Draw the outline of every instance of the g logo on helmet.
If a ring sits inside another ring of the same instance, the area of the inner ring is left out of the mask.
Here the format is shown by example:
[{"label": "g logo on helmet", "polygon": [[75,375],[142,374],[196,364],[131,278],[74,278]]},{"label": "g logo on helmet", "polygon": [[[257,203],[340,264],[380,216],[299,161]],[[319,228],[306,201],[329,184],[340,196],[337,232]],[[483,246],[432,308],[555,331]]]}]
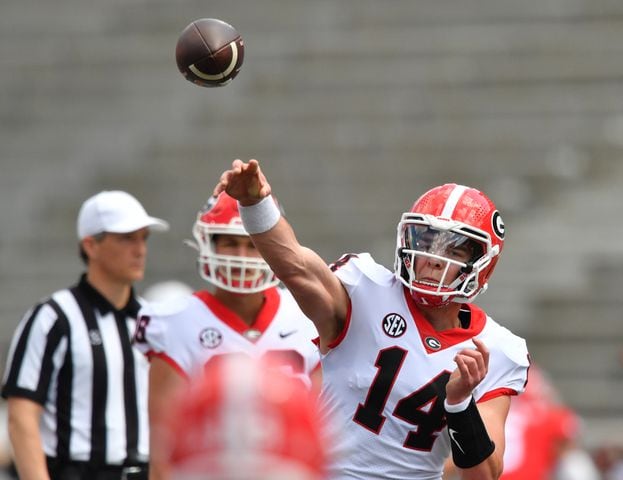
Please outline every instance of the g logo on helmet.
[{"label": "g logo on helmet", "polygon": [[505,225],[502,219],[501,215],[497,209],[492,215],[492,230],[497,237],[504,240],[505,234]]}]

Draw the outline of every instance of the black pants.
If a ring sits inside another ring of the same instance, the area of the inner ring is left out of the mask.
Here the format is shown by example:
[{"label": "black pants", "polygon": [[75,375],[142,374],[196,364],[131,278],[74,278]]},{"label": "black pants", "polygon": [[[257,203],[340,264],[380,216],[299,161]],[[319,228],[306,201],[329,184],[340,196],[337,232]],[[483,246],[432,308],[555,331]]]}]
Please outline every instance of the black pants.
[{"label": "black pants", "polygon": [[60,462],[52,458],[48,458],[48,469],[51,480],[148,480],[148,470],[147,465],[143,464],[134,466],[116,466],[110,465],[97,467],[85,462]]}]

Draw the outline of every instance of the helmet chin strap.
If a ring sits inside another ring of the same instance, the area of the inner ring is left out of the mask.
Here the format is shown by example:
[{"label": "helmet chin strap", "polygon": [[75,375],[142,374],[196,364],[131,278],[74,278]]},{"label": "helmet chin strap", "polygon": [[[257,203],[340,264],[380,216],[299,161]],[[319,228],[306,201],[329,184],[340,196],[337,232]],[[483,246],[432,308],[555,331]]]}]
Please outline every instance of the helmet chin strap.
[{"label": "helmet chin strap", "polygon": [[[439,302],[431,303],[427,303],[425,296],[419,292],[410,291],[412,297],[420,307],[425,308],[431,310],[440,308],[445,307],[451,303],[453,299],[443,300]],[[435,297],[436,299],[443,297]]]}]

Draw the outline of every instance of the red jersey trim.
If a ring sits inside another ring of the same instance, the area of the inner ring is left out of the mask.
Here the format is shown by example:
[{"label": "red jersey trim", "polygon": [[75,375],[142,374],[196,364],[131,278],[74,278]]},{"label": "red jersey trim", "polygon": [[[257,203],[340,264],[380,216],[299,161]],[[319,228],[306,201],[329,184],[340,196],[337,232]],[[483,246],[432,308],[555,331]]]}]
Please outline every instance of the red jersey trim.
[{"label": "red jersey trim", "polygon": [[[334,340],[327,345],[327,348],[332,349],[338,346],[342,342],[345,337],[347,332],[350,325],[351,318],[352,312],[352,307],[350,297],[348,303],[346,316],[344,325],[342,330]],[[319,340],[319,336],[312,341],[318,346],[320,342]]]},{"label": "red jersey trim", "polygon": [[[470,339],[481,333],[484,328],[486,321],[486,316],[485,312],[474,304],[466,304],[462,307],[470,310],[470,324],[468,328],[456,328],[440,331],[436,331],[428,321],[422,314],[406,286],[403,291],[407,304],[414,321],[424,347],[428,353],[434,353]],[[425,340],[432,337],[438,341],[440,347],[435,349],[431,348]]]},{"label": "red jersey trim", "polygon": [[269,326],[274,318],[279,308],[281,299],[276,287],[264,290],[264,302],[254,322],[251,326],[247,325],[239,316],[226,307],[208,291],[203,291],[195,292],[194,295],[198,298],[213,312],[216,317],[235,331],[242,335],[251,328],[259,331],[263,334]]},{"label": "red jersey trim", "polygon": [[183,370],[179,364],[165,353],[163,352],[156,352],[151,350],[146,353],[146,355],[150,361],[154,357],[158,358],[162,360],[168,364],[179,374],[185,379],[189,379],[189,375]]},{"label": "red jersey trim", "polygon": [[497,389],[490,391],[484,394],[477,402],[478,403],[484,402],[501,396],[514,396],[519,393],[513,389],[505,387],[502,387]]}]

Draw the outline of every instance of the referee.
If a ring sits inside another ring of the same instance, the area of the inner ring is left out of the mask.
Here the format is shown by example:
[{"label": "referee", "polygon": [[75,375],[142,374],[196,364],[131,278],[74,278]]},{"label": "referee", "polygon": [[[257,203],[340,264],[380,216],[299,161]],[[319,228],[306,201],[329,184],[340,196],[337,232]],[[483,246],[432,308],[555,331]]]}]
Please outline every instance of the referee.
[{"label": "referee", "polygon": [[149,230],[168,230],[168,224],[163,220],[149,216],[139,202],[127,192],[104,191],[86,200],[80,210],[77,221],[81,257],[86,265],[86,271],[76,285],[56,292],[26,313],[13,337],[3,381],[2,396],[8,399],[9,433],[20,480],[58,479],[63,480],[114,480],[147,479],[148,443],[147,396],[148,363],[145,357],[130,345],[140,304],[132,288],[133,282],[143,279]]}]

